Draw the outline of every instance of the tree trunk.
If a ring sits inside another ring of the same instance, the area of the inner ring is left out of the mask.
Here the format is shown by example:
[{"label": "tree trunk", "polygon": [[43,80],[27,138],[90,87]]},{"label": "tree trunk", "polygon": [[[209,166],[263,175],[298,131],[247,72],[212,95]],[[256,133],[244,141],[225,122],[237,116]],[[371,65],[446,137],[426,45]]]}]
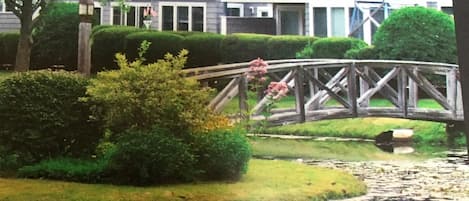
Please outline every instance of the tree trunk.
[{"label": "tree trunk", "polygon": [[468,159],[469,157],[469,68],[469,57],[467,56],[469,53],[469,26],[466,25],[469,23],[469,12],[467,12],[467,8],[469,8],[469,1],[465,0],[453,0],[454,13],[456,29],[456,33],[458,53],[458,59],[461,85],[462,89],[463,103],[464,119],[466,139],[466,144],[468,148]]},{"label": "tree trunk", "polygon": [[32,37],[32,17],[33,11],[32,4],[32,0],[24,0],[23,3],[24,5],[22,10],[22,14],[20,17],[21,26],[16,57],[15,67],[15,71],[22,72],[29,70],[30,66],[30,59],[32,46],[33,42]]}]

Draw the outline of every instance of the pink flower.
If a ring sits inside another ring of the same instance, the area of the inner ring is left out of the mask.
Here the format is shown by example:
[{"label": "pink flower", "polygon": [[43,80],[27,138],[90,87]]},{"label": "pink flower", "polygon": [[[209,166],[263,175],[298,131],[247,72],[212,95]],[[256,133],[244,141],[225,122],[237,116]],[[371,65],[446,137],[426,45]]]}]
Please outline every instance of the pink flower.
[{"label": "pink flower", "polygon": [[145,19],[151,19],[151,17],[156,17],[157,13],[153,9],[152,10],[150,6],[146,6],[148,7],[144,8],[143,15]]},{"label": "pink flower", "polygon": [[256,59],[251,61],[250,64],[249,70],[247,73],[247,78],[249,81],[253,80],[261,82],[263,82],[267,79],[264,78],[264,76],[267,72],[268,63],[263,60],[259,58]]},{"label": "pink flower", "polygon": [[268,88],[265,93],[274,100],[278,100],[287,95],[289,88],[288,90],[288,86],[286,82],[271,82],[268,87]]}]

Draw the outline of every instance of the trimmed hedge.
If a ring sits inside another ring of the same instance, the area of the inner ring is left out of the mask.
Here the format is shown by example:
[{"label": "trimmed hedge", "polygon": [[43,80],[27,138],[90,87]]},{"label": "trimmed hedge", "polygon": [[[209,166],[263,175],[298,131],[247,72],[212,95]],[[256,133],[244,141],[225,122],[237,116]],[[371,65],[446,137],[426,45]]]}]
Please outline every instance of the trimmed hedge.
[{"label": "trimmed hedge", "polygon": [[301,51],[307,44],[315,41],[316,39],[315,37],[303,36],[288,35],[284,36],[274,36],[270,38],[267,42],[267,55],[268,53],[267,59],[294,59],[296,56],[296,52]]},{"label": "trimmed hedge", "polygon": [[271,35],[255,34],[233,34],[225,37],[223,41],[221,46],[222,58],[223,63],[229,63],[246,62],[256,58],[268,58],[267,41],[270,39]]},{"label": "trimmed hedge", "polygon": [[336,37],[329,38],[322,38],[317,40],[313,43],[311,47],[312,49],[312,53],[311,58],[332,58],[341,59],[345,58],[345,53],[352,49],[359,49],[364,48],[368,46],[365,42],[359,39],[354,38]]},{"label": "trimmed hedge", "polygon": [[18,42],[19,37],[19,33],[0,33],[0,64],[12,64],[12,66],[15,62],[16,55]]},{"label": "trimmed hedge", "polygon": [[105,70],[110,70],[119,68],[115,62],[115,54],[119,52],[123,52],[125,49],[125,39],[129,34],[141,31],[143,30],[134,27],[120,26],[114,26],[112,27],[98,28],[95,33],[92,33],[92,54],[91,58],[92,66],[92,72],[97,72]]},{"label": "trimmed hedge", "polygon": [[183,47],[189,51],[189,54],[187,63],[187,67],[200,67],[205,66],[216,65],[222,62],[222,55],[220,50],[222,41],[225,37],[223,35],[210,33],[200,33],[194,32],[198,34],[186,35],[184,42]]},{"label": "trimmed hedge", "polygon": [[350,59],[378,59],[379,57],[375,47],[373,46],[369,46],[364,48],[358,49],[354,49],[348,50],[345,54],[345,58]]},{"label": "trimmed hedge", "polygon": [[102,137],[101,122],[96,120],[90,120],[92,103],[82,102],[80,98],[86,96],[86,87],[89,81],[80,75],[64,72],[38,71],[32,71],[11,76],[0,83],[0,144],[10,153],[18,153],[20,160],[27,162],[36,162],[48,157],[65,156],[80,156],[94,152],[98,140]]},{"label": "trimmed hedge", "polygon": [[77,70],[78,38],[79,19],[78,10],[78,3],[50,3],[44,10],[41,10],[41,14],[33,32],[34,43],[32,48],[31,59],[31,69],[42,69],[47,68],[53,65],[64,65],[67,70]]},{"label": "trimmed hedge", "polygon": [[144,56],[149,64],[155,62],[159,59],[163,59],[165,54],[170,53],[176,55],[183,47],[182,42],[183,44],[184,37],[178,35],[171,32],[139,32],[128,34],[125,38],[125,47],[124,51],[131,61],[138,57],[138,49],[142,41],[146,40],[151,43],[151,44],[147,52]]}]

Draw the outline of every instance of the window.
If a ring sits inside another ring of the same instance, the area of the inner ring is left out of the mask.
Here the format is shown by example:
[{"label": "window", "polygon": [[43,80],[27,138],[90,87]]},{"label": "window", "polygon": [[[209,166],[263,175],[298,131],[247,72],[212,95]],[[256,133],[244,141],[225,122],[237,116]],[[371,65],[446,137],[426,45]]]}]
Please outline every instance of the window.
[{"label": "window", "polygon": [[121,16],[121,8],[119,7],[113,7],[113,23],[111,24],[116,25],[122,25],[121,22],[122,17]]},{"label": "window", "polygon": [[344,8],[332,8],[331,11],[331,20],[332,36],[345,36],[345,21]]},{"label": "window", "polygon": [[101,19],[101,8],[99,7],[94,7],[94,12],[93,17],[94,19],[94,23],[98,24],[102,24]]},{"label": "window", "polygon": [[[148,8],[153,9],[146,3],[129,3],[127,12],[122,11],[119,5],[117,4],[113,4],[112,10],[111,15],[112,13],[112,24],[115,25],[123,25],[135,27],[144,27],[144,22],[143,24],[144,16],[144,9]],[[97,12],[95,9],[95,13]],[[101,12],[101,10],[98,11]]]},{"label": "window", "polygon": [[351,36],[356,38],[363,39],[363,24],[361,24],[363,20],[363,14],[359,9],[349,8],[350,26],[350,31],[352,34]]},{"label": "window", "polygon": [[327,36],[327,9],[323,7],[315,7],[317,8],[313,8],[314,26],[314,36],[325,37]]},{"label": "window", "polygon": [[240,16],[240,17],[244,16],[244,6],[243,4],[233,3],[227,3],[226,12],[226,16]]},{"label": "window", "polygon": [[136,24],[136,7],[131,6],[126,14],[126,25],[129,26],[135,26]]},{"label": "window", "polygon": [[426,4],[427,4],[427,8],[431,8],[438,9],[438,2],[434,1],[427,1]]},{"label": "window", "polygon": [[271,17],[273,16],[273,12],[272,7],[266,6],[264,7],[257,7],[257,17]]},{"label": "window", "polygon": [[[377,13],[373,16],[372,16],[374,20],[375,20],[379,23],[381,24],[384,20],[384,11],[381,7],[381,9],[379,9]],[[374,23],[371,23],[371,35],[373,39],[374,35],[376,32],[378,28]],[[370,8],[370,13],[373,13],[377,9],[379,8]]]},{"label": "window", "polygon": [[180,3],[168,2],[160,2],[160,7],[159,9],[161,14],[159,17],[161,24],[159,22],[160,30],[179,31],[205,31],[205,10],[206,6],[205,3],[186,3],[178,2]]}]

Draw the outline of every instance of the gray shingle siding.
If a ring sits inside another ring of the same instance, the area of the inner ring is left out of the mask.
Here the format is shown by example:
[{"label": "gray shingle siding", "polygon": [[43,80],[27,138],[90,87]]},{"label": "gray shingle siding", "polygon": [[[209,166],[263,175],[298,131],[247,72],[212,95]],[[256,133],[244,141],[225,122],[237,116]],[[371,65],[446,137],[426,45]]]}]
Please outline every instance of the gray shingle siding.
[{"label": "gray shingle siding", "polygon": [[0,13],[0,32],[8,32],[19,31],[19,30],[21,26],[19,19],[12,13]]}]

